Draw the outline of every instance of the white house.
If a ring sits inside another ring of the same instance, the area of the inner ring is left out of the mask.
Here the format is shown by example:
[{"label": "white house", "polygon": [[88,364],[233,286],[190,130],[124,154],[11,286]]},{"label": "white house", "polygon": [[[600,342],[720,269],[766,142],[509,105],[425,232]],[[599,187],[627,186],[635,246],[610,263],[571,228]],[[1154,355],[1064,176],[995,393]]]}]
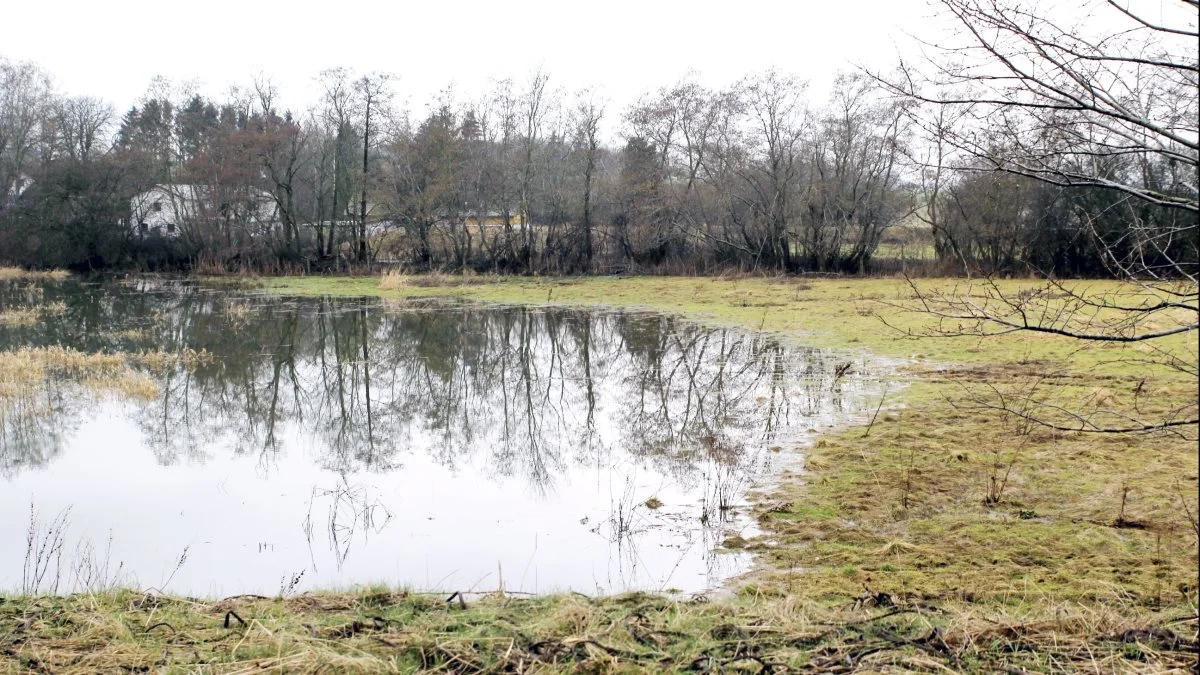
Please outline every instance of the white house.
[{"label": "white house", "polygon": [[159,184],[134,196],[130,202],[131,222],[135,234],[143,235],[153,233],[165,236],[178,236],[184,227],[212,223],[234,223],[252,235],[266,232],[279,223],[277,204],[270,193],[255,187],[233,191],[215,189],[210,186],[187,184]]},{"label": "white house", "polygon": [[0,193],[0,206],[10,206],[16,203],[27,189],[32,186],[34,181],[27,175],[23,173],[16,176],[11,186],[6,186],[0,187],[0,191],[7,187],[4,192]]}]

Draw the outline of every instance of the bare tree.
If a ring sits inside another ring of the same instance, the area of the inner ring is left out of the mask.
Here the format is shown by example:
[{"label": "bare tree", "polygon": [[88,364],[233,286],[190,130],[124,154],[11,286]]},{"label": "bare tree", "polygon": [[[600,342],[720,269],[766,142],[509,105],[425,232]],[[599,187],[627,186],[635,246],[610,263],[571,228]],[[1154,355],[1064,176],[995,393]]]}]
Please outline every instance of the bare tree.
[{"label": "bare tree", "polygon": [[341,241],[337,234],[339,217],[344,218],[350,211],[350,153],[353,142],[352,108],[354,91],[350,72],[343,67],[323,71],[319,77],[323,90],[323,104],[322,119],[326,127],[330,128],[334,143],[332,154],[332,186],[329,229],[324,256],[334,256]]},{"label": "bare tree", "polygon": [[958,121],[954,110],[946,106],[929,106],[925,111],[919,104],[905,108],[911,119],[916,122],[918,140],[905,148],[905,155],[911,166],[915,167],[921,202],[915,206],[913,213],[916,219],[928,227],[932,235],[936,254],[939,259],[950,259],[962,264],[964,272],[967,271],[967,263],[960,244],[951,231],[946,227],[943,208],[947,201],[942,198],[952,174],[952,163],[955,150],[948,140],[949,134]]},{"label": "bare tree", "polygon": [[786,75],[771,71],[742,82],[739,86],[751,130],[753,160],[745,175],[746,184],[751,188],[750,209],[753,219],[762,225],[761,237],[757,242],[759,259],[769,267],[785,270],[793,270],[792,243],[792,228],[796,221],[799,208],[797,190],[802,178],[801,156],[805,135],[811,122],[804,94],[808,84]]},{"label": "bare tree", "polygon": [[[1200,329],[1197,284],[1197,189],[1200,176],[1200,65],[1196,50],[1198,1],[1189,0],[1156,5],[1154,20],[1136,0],[1091,2],[1077,25],[1065,25],[1046,6],[1007,0],[940,0],[941,6],[967,37],[964,43],[933,47],[932,70],[921,78],[919,65],[903,64],[900,78],[877,78],[894,91],[927,105],[926,110],[952,109],[960,121],[956,126],[938,125],[942,140],[970,159],[969,169],[1022,175],[1063,189],[1073,201],[1078,230],[1090,234],[1112,274],[1130,283],[1127,290],[1097,296],[1051,278],[1043,288],[1012,293],[989,277],[967,293],[937,293],[914,286],[921,309],[941,319],[936,335],[991,335],[1019,331],[1047,333],[1083,342],[1141,343],[1146,366],[1198,376],[1195,338],[1182,345],[1174,336],[1193,335]],[[1110,432],[1196,427],[1196,400],[1151,419],[1056,407],[1044,401],[1033,411],[992,396],[987,404],[1059,429]],[[1121,227],[1103,229],[1099,225],[1115,217]]]},{"label": "bare tree", "polygon": [[361,194],[357,241],[357,259],[359,263],[366,263],[368,256],[367,225],[367,202],[369,159],[369,151],[371,144],[371,137],[372,108],[375,107],[378,115],[378,107],[387,105],[390,100],[389,84],[391,76],[385,73],[366,74],[353,84],[363,107],[363,138]]},{"label": "bare tree", "polygon": [[294,256],[299,253],[300,239],[300,199],[297,194],[301,175],[308,166],[310,157],[306,150],[309,139],[305,129],[291,117],[289,112],[281,118],[273,107],[277,88],[268,80],[259,77],[254,84],[259,100],[259,112],[260,118],[258,152],[276,207],[283,236],[283,248],[286,255]]},{"label": "bare tree", "polygon": [[[496,97],[486,94],[479,99],[465,105],[462,116],[462,135],[465,147],[464,186],[464,204],[470,206],[476,215],[475,222],[480,253],[486,256],[487,263],[494,266],[506,236],[510,234],[511,228],[507,208],[503,212],[503,237],[490,235],[485,224],[489,210],[503,206],[506,202],[498,195],[503,179],[502,167],[496,156],[499,145],[500,117]],[[473,240],[469,222],[464,222],[463,238],[465,247],[470,248]]]},{"label": "bare tree", "polygon": [[110,104],[92,97],[69,97],[55,102],[53,118],[57,136],[56,143],[60,150],[73,160],[80,162],[88,162],[96,152],[106,150],[102,145],[113,121],[114,111]]},{"label": "bare tree", "polygon": [[548,110],[549,101],[547,97],[548,73],[539,69],[530,74],[528,85],[520,100],[523,157],[521,175],[520,206],[521,262],[526,272],[531,269],[534,244],[532,225],[532,191],[535,168],[534,155]]},{"label": "bare tree", "polygon": [[22,190],[26,172],[40,147],[42,125],[47,120],[52,98],[50,77],[36,65],[28,62],[13,62],[0,58],[0,210]]},{"label": "bare tree", "polygon": [[606,107],[588,92],[581,94],[575,110],[575,143],[583,156],[583,178],[581,206],[581,224],[583,244],[583,265],[585,270],[591,270],[593,262],[594,252],[593,214],[592,199],[594,188],[594,176],[600,151],[599,128]]},{"label": "bare tree", "polygon": [[688,254],[688,242],[696,242],[700,238],[712,239],[710,220],[706,211],[706,199],[713,186],[706,184],[705,167],[710,157],[723,115],[729,108],[730,95],[702,87],[689,77],[638,102],[628,113],[627,120],[635,134],[642,139],[652,141],[658,153],[660,170],[671,179],[666,185],[659,222],[655,223],[652,245],[669,248],[674,255]]}]

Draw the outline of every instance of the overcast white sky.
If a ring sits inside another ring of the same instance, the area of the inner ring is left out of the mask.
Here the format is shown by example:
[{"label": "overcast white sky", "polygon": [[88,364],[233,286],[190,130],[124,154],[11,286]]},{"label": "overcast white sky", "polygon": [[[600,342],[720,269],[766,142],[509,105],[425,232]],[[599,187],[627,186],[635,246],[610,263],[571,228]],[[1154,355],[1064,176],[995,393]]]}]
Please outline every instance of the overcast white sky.
[{"label": "overcast white sky", "polygon": [[[249,85],[254,74],[265,73],[281,88],[281,105],[299,112],[317,99],[319,89],[313,78],[323,69],[342,65],[359,72],[384,71],[396,74],[397,102],[418,113],[452,83],[459,100],[481,95],[493,79],[509,77],[520,84],[539,66],[550,74],[552,87],[571,91],[590,86],[610,101],[610,121],[641,94],[677,81],[690,71],[704,84],[722,87],[749,73],[774,67],[811,81],[811,100],[820,103],[834,74],[861,64],[884,69],[914,48],[909,33],[933,40],[946,34],[930,0],[617,0],[582,2],[575,0],[460,0],[456,2],[364,0],[214,0],[186,4],[169,0],[8,0],[0,30],[0,57],[37,62],[53,75],[60,91],[103,97],[121,113],[141,98],[154,76],[165,76],[177,85],[191,80],[202,94],[222,98],[232,84]],[[1099,0],[1046,0],[1067,22],[1081,19]],[[1173,0],[1129,0],[1149,17],[1182,4]]]},{"label": "overcast white sky", "polygon": [[554,86],[570,90],[593,86],[619,110],[643,93],[675,81],[692,70],[703,83],[721,86],[753,71],[776,67],[812,81],[816,95],[836,71],[860,63],[883,65],[894,60],[898,43],[905,43],[904,31],[920,31],[931,10],[926,0],[610,0],[606,2],[536,0],[433,2],[218,0],[186,4],[161,0],[7,2],[0,37],[0,54],[10,59],[35,61],[52,74],[61,91],[102,97],[122,112],[139,99],[154,76],[162,75],[177,83],[195,79],[202,93],[219,96],[233,83],[248,84],[254,73],[266,73],[281,87],[285,106],[300,110],[317,96],[313,78],[320,70],[336,66],[396,73],[399,98],[417,112],[452,82],[461,99],[482,93],[491,79],[509,77],[522,83],[533,68],[544,67]]}]

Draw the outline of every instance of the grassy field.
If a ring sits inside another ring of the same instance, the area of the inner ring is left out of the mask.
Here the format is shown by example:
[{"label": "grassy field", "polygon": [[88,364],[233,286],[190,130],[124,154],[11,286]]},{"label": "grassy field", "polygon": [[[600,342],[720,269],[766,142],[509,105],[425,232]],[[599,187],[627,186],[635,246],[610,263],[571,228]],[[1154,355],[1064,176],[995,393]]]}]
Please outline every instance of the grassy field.
[{"label": "grassy field", "polygon": [[[420,667],[458,672],[591,670],[744,672],[891,670],[1143,672],[1193,668],[1197,658],[1198,464],[1195,442],[1176,433],[1096,434],[1051,431],[965,402],[980,392],[1017,394],[1037,379],[1047,400],[1075,408],[1101,407],[1149,419],[1197,402],[1194,378],[1146,368],[1146,346],[1092,343],[1026,332],[987,338],[909,337],[930,326],[930,316],[913,310],[913,289],[903,280],[692,279],[684,278],[515,279],[393,276],[382,278],[281,278],[254,282],[270,293],[403,296],[451,295],[493,302],[601,305],[661,310],[707,322],[789,334],[815,346],[858,347],[903,364],[875,423],[797,442],[788,450],[804,453],[804,473],[785,475],[773,492],[756,496],[764,536],[745,545],[760,553],[761,568],[733,584],[731,597],[688,601],[640,595],[600,598],[578,596],[443,598],[372,589],[284,598],[237,598],[216,602],[119,592],[63,598],[10,598],[0,606],[0,671],[76,672],[198,669],[211,672],[409,670]],[[1195,333],[1161,340],[1157,346],[1194,359]],[[919,285],[960,296],[980,291],[953,280],[930,280]],[[1091,295],[1122,292],[1117,284],[1079,284]],[[1002,288],[1015,294],[1033,282],[1013,281]]]}]

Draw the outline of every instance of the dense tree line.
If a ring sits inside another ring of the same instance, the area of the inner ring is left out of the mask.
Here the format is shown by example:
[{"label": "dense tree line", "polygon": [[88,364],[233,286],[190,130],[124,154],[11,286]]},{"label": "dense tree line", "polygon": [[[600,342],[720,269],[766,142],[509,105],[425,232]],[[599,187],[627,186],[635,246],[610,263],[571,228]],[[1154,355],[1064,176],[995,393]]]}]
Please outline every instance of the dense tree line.
[{"label": "dense tree line", "polygon": [[[1147,66],[1122,84],[1129,97],[1113,102],[1117,110],[1141,110],[1151,123],[1173,130],[1148,149],[1118,130],[1099,133],[1067,105],[1032,120],[979,114],[981,104],[950,77],[935,82],[937,97],[917,87],[906,65],[896,75],[845,74],[837,77],[826,100],[812,102],[803,81],[776,71],[752,75],[723,90],[688,79],[646,94],[624,111],[611,110],[593,91],[563,92],[541,71],[463,101],[444,95],[421,116],[394,105],[395,82],[385,74],[331,70],[320,73],[321,100],[301,114],[278,109],[274,85],[263,79],[218,101],[155,81],[143,100],[120,116],[105,102],[61,94],[36,64],[0,61],[0,257],[21,264],[96,268],[165,266],[268,270],[325,270],[388,263],[415,270],[441,269],[522,273],[709,272],[716,270],[858,273],[893,269],[880,260],[923,256],[929,271],[1042,272],[1060,275],[1111,274],[1111,259],[1135,255],[1194,266],[1196,259],[1196,54],[1176,54],[1162,75]],[[192,205],[171,233],[141,230],[136,196],[154,187],[181,188]]]}]

